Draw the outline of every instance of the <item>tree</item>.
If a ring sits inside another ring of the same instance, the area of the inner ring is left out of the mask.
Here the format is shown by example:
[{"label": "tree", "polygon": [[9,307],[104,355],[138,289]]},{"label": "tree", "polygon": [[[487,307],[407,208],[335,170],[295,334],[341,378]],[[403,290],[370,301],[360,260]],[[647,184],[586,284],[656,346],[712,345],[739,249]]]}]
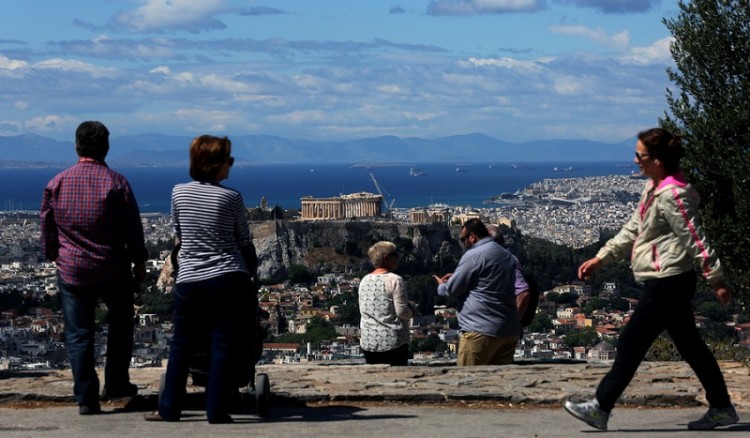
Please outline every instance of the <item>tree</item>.
[{"label": "tree", "polygon": [[676,66],[666,71],[677,90],[667,90],[667,101],[672,114],[666,113],[660,122],[663,127],[682,133],[685,139],[686,153],[682,166],[690,182],[696,186],[702,197],[701,209],[704,227],[732,280],[733,290],[739,292],[738,300],[745,305],[749,304],[750,268],[746,262],[750,257],[750,186],[748,182],[750,165],[750,109],[747,104],[750,97],[750,5],[747,0],[696,0],[691,2],[679,1],[680,13],[674,18],[663,21],[674,37],[671,50]]},{"label": "tree", "polygon": [[702,315],[706,317],[715,322],[724,322],[728,320],[730,316],[725,308],[715,301],[710,302],[704,302],[696,306],[696,310]]},{"label": "tree", "polygon": [[547,314],[543,313],[537,313],[531,323],[526,330],[530,333],[547,333],[555,327]]},{"label": "tree", "polygon": [[361,318],[361,314],[357,302],[352,302],[350,303],[338,305],[337,317],[337,322],[342,325],[348,325],[356,327],[360,325]]},{"label": "tree", "polygon": [[576,304],[577,302],[578,296],[575,294],[568,292],[564,292],[560,294],[554,299],[555,303],[560,305],[567,304]]},{"label": "tree", "polygon": [[338,335],[333,325],[322,317],[318,315],[311,318],[306,327],[306,332],[303,336],[303,341],[311,343],[312,348],[319,349],[322,342],[328,340],[335,339]]},{"label": "tree", "polygon": [[441,341],[438,335],[434,333],[432,333],[424,338],[418,339],[416,338],[411,340],[410,347],[411,351],[416,352],[441,352],[446,351],[447,345],[445,342]]},{"label": "tree", "polygon": [[421,315],[430,315],[434,313],[434,300],[437,288],[437,285],[433,277],[429,275],[420,275],[409,278],[405,282],[405,287],[408,299],[418,304],[418,313]]},{"label": "tree", "polygon": [[600,342],[600,339],[596,330],[592,327],[588,327],[578,330],[574,330],[566,334],[564,341],[567,346],[571,348],[578,346],[592,347]]},{"label": "tree", "polygon": [[316,278],[314,274],[305,266],[300,264],[292,264],[288,269],[288,278],[290,283],[295,284],[308,284],[314,282]]}]

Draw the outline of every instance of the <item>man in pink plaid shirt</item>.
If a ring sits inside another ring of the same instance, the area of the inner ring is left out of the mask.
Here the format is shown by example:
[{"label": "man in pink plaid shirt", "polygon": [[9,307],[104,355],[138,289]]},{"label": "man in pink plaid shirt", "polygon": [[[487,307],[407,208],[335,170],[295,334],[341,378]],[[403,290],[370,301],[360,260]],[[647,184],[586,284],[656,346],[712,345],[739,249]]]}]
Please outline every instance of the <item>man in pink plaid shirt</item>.
[{"label": "man in pink plaid shirt", "polygon": [[130,382],[128,370],[132,354],[133,339],[134,295],[135,287],[144,281],[147,255],[138,206],[128,182],[122,175],[110,169],[104,161],[109,149],[109,131],[100,121],[82,122],[76,132],[76,150],[80,159],[76,164],[55,176],[45,187],[41,210],[41,230],[42,248],[46,258],[57,263],[58,284],[64,315],[65,335],[74,381],[74,392],[81,416],[101,413],[99,401],[99,382],[95,369],[94,337],[95,333],[95,309],[99,298],[107,305],[109,326],[103,396],[110,398],[135,396],[138,388]]}]

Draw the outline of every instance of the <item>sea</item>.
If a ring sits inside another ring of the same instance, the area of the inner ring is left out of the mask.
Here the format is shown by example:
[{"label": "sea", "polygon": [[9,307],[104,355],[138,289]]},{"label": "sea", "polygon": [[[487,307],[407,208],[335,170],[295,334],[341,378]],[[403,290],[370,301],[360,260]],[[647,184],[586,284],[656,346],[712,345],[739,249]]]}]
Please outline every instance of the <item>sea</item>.
[{"label": "sea", "polygon": [[[329,197],[358,192],[382,193],[387,206],[394,208],[408,208],[440,204],[479,208],[488,206],[483,202],[496,195],[515,192],[546,178],[571,178],[589,176],[628,175],[637,169],[627,162],[535,162],[531,163],[461,163],[457,164],[435,163],[381,165],[377,164],[295,164],[243,165],[232,167],[229,178],[222,183],[241,192],[247,207],[259,206],[264,196],[269,206],[278,205],[285,209],[301,207],[300,197]],[[119,167],[113,164],[112,168],[123,174],[130,182],[142,213],[169,213],[171,188],[176,184],[190,181],[187,167]],[[45,184],[63,168],[0,168],[0,211],[19,211],[38,210]]]}]

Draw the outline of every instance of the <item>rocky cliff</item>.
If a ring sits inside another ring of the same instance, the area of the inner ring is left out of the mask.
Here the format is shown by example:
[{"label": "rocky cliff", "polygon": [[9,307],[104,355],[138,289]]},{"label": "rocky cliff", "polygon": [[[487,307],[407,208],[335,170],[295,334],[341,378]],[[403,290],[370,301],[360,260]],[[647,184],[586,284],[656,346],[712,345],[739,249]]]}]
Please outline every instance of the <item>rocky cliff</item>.
[{"label": "rocky cliff", "polygon": [[[280,220],[252,222],[250,226],[259,260],[260,279],[284,278],[292,265],[302,265],[315,273],[355,272],[372,269],[367,256],[367,250],[375,241],[384,240],[395,242],[402,253],[401,271],[408,270],[408,264],[420,271],[429,266],[436,267],[438,272],[446,272],[453,269],[460,258],[463,250],[458,241],[459,227],[443,223],[427,224],[408,224],[382,221],[314,222]],[[523,249],[518,230],[500,226],[512,252],[520,255]],[[170,276],[172,267],[167,259],[157,285],[162,290],[169,291],[174,281]]]},{"label": "rocky cliff", "polygon": [[417,260],[436,263],[447,259],[456,260],[460,257],[461,249],[456,239],[457,228],[444,224],[404,224],[389,222],[366,222],[362,221],[340,222],[266,221],[251,224],[255,244],[259,259],[260,278],[272,278],[284,276],[291,265],[302,264],[314,272],[341,272],[371,269],[366,253],[370,245],[379,240],[388,240],[397,244],[406,260]]}]

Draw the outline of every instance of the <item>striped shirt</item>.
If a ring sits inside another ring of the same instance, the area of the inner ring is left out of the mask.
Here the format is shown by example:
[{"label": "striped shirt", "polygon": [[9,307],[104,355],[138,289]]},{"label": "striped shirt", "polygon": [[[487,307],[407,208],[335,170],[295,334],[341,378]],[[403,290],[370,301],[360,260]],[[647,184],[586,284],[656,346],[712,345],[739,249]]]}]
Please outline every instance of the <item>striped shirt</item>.
[{"label": "striped shirt", "polygon": [[81,158],[78,163],[55,176],[47,185],[44,190],[40,215],[42,251],[48,260],[55,261],[60,279],[65,283],[76,286],[100,286],[122,284],[133,280],[131,263],[144,263],[147,258],[141,221],[137,202],[125,177],[109,168],[105,163],[88,158]]},{"label": "striped shirt", "polygon": [[178,260],[179,268],[176,282],[181,283],[205,280],[230,272],[244,272],[249,273],[241,254],[240,247],[252,244],[243,198],[239,192],[216,183],[194,181],[189,183],[176,185],[172,191],[171,218],[176,237],[182,242]]}]

